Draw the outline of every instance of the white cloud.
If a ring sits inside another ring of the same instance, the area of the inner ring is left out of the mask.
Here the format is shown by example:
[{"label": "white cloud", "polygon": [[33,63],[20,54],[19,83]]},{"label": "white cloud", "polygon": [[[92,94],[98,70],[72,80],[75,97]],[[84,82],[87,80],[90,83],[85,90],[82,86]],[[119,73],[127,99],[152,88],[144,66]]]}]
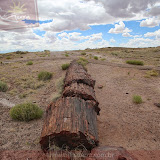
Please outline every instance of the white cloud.
[{"label": "white cloud", "polygon": [[[27,31],[22,33],[20,32],[5,32],[7,31],[0,32],[0,42],[4,42],[4,43],[0,43],[0,52],[3,52],[7,50],[13,50],[11,51],[22,50],[46,50],[44,49],[53,50],[70,50],[79,49],[92,48],[105,47],[109,46],[109,43],[106,41],[102,39],[102,33],[93,34],[85,36],[82,36],[81,33],[77,32],[69,33],[64,32],[60,34],[57,36],[55,32],[48,31],[43,35],[45,36],[41,37],[35,34],[32,30],[33,29],[28,29]],[[58,37],[62,37],[59,39]]]},{"label": "white cloud", "polygon": [[121,33],[127,33],[133,31],[131,30],[124,26],[126,25],[121,21],[120,20],[119,24],[115,24],[115,28],[111,28],[108,33],[118,34]]},{"label": "white cloud", "polygon": [[[153,7],[160,1],[158,0],[133,0],[135,1],[131,0],[103,0],[99,1],[95,0],[94,1],[100,4],[104,4],[103,5],[107,13],[109,13],[111,16],[121,18],[132,18],[136,16],[137,14],[141,13],[141,14],[145,13],[148,8],[149,5],[151,9]],[[87,1],[89,0],[87,0],[85,0]],[[90,0],[91,1],[93,0]]]},{"label": "white cloud", "polygon": [[[43,37],[36,35],[31,28],[3,31],[0,32],[0,51],[11,50],[42,50],[47,49],[51,50],[78,49],[92,48],[109,46],[109,42],[105,40],[104,41],[102,33],[92,34],[85,36],[78,32],[66,33],[66,31],[72,31],[76,29],[85,30],[91,29],[91,25],[109,24],[115,24],[115,28],[110,28],[109,33],[120,34],[124,37],[131,37],[135,39],[129,40],[128,44],[133,47],[133,45],[137,46],[136,42],[140,44],[137,45],[148,46],[158,44],[157,42],[159,37],[159,31],[154,33],[149,32],[144,35],[146,37],[151,37],[153,36],[157,39],[153,40],[148,38],[144,39],[129,34],[132,30],[126,27],[123,21],[138,20],[142,20],[141,26],[151,27],[158,26],[160,23],[159,5],[160,6],[159,0],[120,0],[103,0],[99,1],[95,0],[53,0],[55,1],[47,0],[38,0],[39,20],[48,20],[53,19],[52,22],[40,24],[40,27],[36,28],[42,31],[46,31]],[[111,39],[110,42],[114,44],[114,39]],[[117,24],[114,23],[120,22]],[[139,41],[142,40],[142,43]],[[127,44],[124,45],[127,46]]]},{"label": "white cloud", "polygon": [[[136,0],[120,0],[122,1],[114,0],[103,0],[99,1],[95,0],[60,0],[62,1],[56,0],[53,1],[49,0],[38,0],[39,16],[40,20],[44,20],[53,19],[53,21],[47,24],[42,24],[41,26],[42,30],[50,30],[56,32],[60,32],[70,30],[78,29],[85,30],[90,29],[90,25],[103,24],[109,24],[121,21],[137,20],[141,20],[147,18],[149,18],[150,15],[157,14],[158,10],[154,13],[151,12],[149,16],[148,14],[147,16],[149,5],[151,10],[156,7],[156,5],[159,0],[140,0],[142,1]],[[128,31],[126,30],[126,32],[130,32]]]},{"label": "white cloud", "polygon": [[107,22],[113,22],[114,18],[107,13],[105,11],[105,7],[104,9],[103,5],[98,5],[94,2],[93,1],[89,2],[84,2],[80,0],[69,0],[71,1],[65,0],[60,0],[62,1],[56,0],[52,1],[48,0],[44,1],[45,0],[40,0],[38,1],[39,11],[39,16],[40,20],[44,20],[53,19],[53,21],[49,23],[42,24],[41,27],[42,30],[50,30],[56,32],[78,29],[85,30],[90,29],[90,25],[98,24],[103,23],[107,20]]},{"label": "white cloud", "polygon": [[126,32],[121,35],[124,37],[131,37],[133,36]]},{"label": "white cloud", "polygon": [[144,33],[144,37],[153,37],[160,38],[160,29],[154,32],[147,32],[145,35]]},{"label": "white cloud", "polygon": [[132,48],[141,47],[139,48],[146,47],[154,47],[159,46],[160,39],[152,40],[154,39],[144,38],[133,38],[135,39],[130,39],[127,43],[123,44],[125,43],[120,44],[121,47],[127,47],[125,46],[130,47],[134,47]]},{"label": "white cloud", "polygon": [[117,41],[113,38],[111,39],[110,40],[111,43],[115,43]]},{"label": "white cloud", "polygon": [[154,18],[148,18],[142,21],[140,24],[141,27],[148,27],[153,28],[151,27],[159,26],[160,22],[160,18],[152,17]]}]

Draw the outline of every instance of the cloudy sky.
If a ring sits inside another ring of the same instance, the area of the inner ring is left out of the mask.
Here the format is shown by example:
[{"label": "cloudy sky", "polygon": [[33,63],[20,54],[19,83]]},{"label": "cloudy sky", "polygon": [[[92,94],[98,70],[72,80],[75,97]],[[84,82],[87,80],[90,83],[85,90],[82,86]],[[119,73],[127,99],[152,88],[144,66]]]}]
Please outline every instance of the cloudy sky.
[{"label": "cloudy sky", "polygon": [[[109,47],[151,47],[160,46],[160,0],[37,0],[38,11],[39,17],[39,27],[27,28],[22,29],[0,30],[0,53],[1,53],[19,50],[38,51],[45,50],[45,49],[54,51],[57,50],[70,50],[90,48]],[[19,5],[18,4],[18,0],[15,0],[15,4]]]}]

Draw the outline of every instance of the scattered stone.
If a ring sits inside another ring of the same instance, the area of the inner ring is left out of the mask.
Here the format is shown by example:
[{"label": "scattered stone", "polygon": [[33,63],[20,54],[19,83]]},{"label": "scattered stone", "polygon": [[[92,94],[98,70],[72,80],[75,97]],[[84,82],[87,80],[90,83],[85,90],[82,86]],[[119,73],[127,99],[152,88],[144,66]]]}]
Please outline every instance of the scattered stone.
[{"label": "scattered stone", "polygon": [[154,105],[160,108],[160,103],[154,103]]},{"label": "scattered stone", "polygon": [[101,89],[103,88],[103,85],[99,85],[98,88]]}]

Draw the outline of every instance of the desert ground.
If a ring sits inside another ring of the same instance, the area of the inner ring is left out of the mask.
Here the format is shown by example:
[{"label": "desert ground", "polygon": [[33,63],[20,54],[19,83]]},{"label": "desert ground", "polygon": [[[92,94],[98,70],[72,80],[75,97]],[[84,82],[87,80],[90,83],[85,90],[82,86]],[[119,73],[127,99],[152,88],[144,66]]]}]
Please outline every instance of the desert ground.
[{"label": "desert ground", "polygon": [[[112,48],[108,48],[79,50],[75,51],[51,52],[47,51],[41,52],[28,52],[24,54],[9,53],[0,55],[0,80],[4,82],[8,85],[8,90],[5,92],[0,92],[0,150],[40,150],[39,138],[40,138],[46,108],[53,99],[57,93],[57,82],[65,76],[66,71],[62,70],[61,65],[72,61],[81,57],[85,58],[89,62],[86,66],[87,69],[92,78],[96,80],[95,91],[101,110],[97,120],[99,139],[99,145],[103,146],[107,145],[112,146],[121,146],[125,148],[137,158],[141,160],[158,160],[160,156],[160,108],[154,104],[160,103],[160,47],[152,48]],[[43,117],[41,119],[25,122],[16,121],[12,120],[9,114],[10,109],[15,105],[25,102],[31,102],[36,104],[43,109],[44,113]],[[40,71],[47,71],[53,73],[52,79],[44,82],[38,80],[37,76]],[[126,64],[126,60],[140,60],[144,62],[144,66],[141,66]],[[140,104],[135,104],[132,99],[134,95],[141,95],[143,102]],[[158,75],[154,76],[150,73],[155,70]],[[34,65],[26,65],[28,61],[32,61]]]}]

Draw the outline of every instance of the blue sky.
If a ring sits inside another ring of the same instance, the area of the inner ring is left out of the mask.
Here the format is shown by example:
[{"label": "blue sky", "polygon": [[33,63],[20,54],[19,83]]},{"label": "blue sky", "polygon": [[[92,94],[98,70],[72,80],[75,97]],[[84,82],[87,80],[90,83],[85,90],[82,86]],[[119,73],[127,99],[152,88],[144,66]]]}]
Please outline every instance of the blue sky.
[{"label": "blue sky", "polygon": [[[28,25],[36,23],[34,22],[39,22],[39,27],[29,27],[20,29],[0,30],[0,53],[4,53],[10,51],[22,50],[35,51],[39,51],[47,49],[52,51],[67,50],[83,49],[88,48],[115,47],[155,47],[159,45],[160,39],[160,1],[158,0],[138,1],[140,0],[121,0],[121,2],[117,0],[107,1],[103,0],[99,1],[95,0],[56,0],[52,1],[48,0],[37,0],[38,13],[39,17],[39,21],[35,20],[21,20]],[[0,27],[2,22],[0,17]],[[19,1],[15,0],[15,3]]]}]

